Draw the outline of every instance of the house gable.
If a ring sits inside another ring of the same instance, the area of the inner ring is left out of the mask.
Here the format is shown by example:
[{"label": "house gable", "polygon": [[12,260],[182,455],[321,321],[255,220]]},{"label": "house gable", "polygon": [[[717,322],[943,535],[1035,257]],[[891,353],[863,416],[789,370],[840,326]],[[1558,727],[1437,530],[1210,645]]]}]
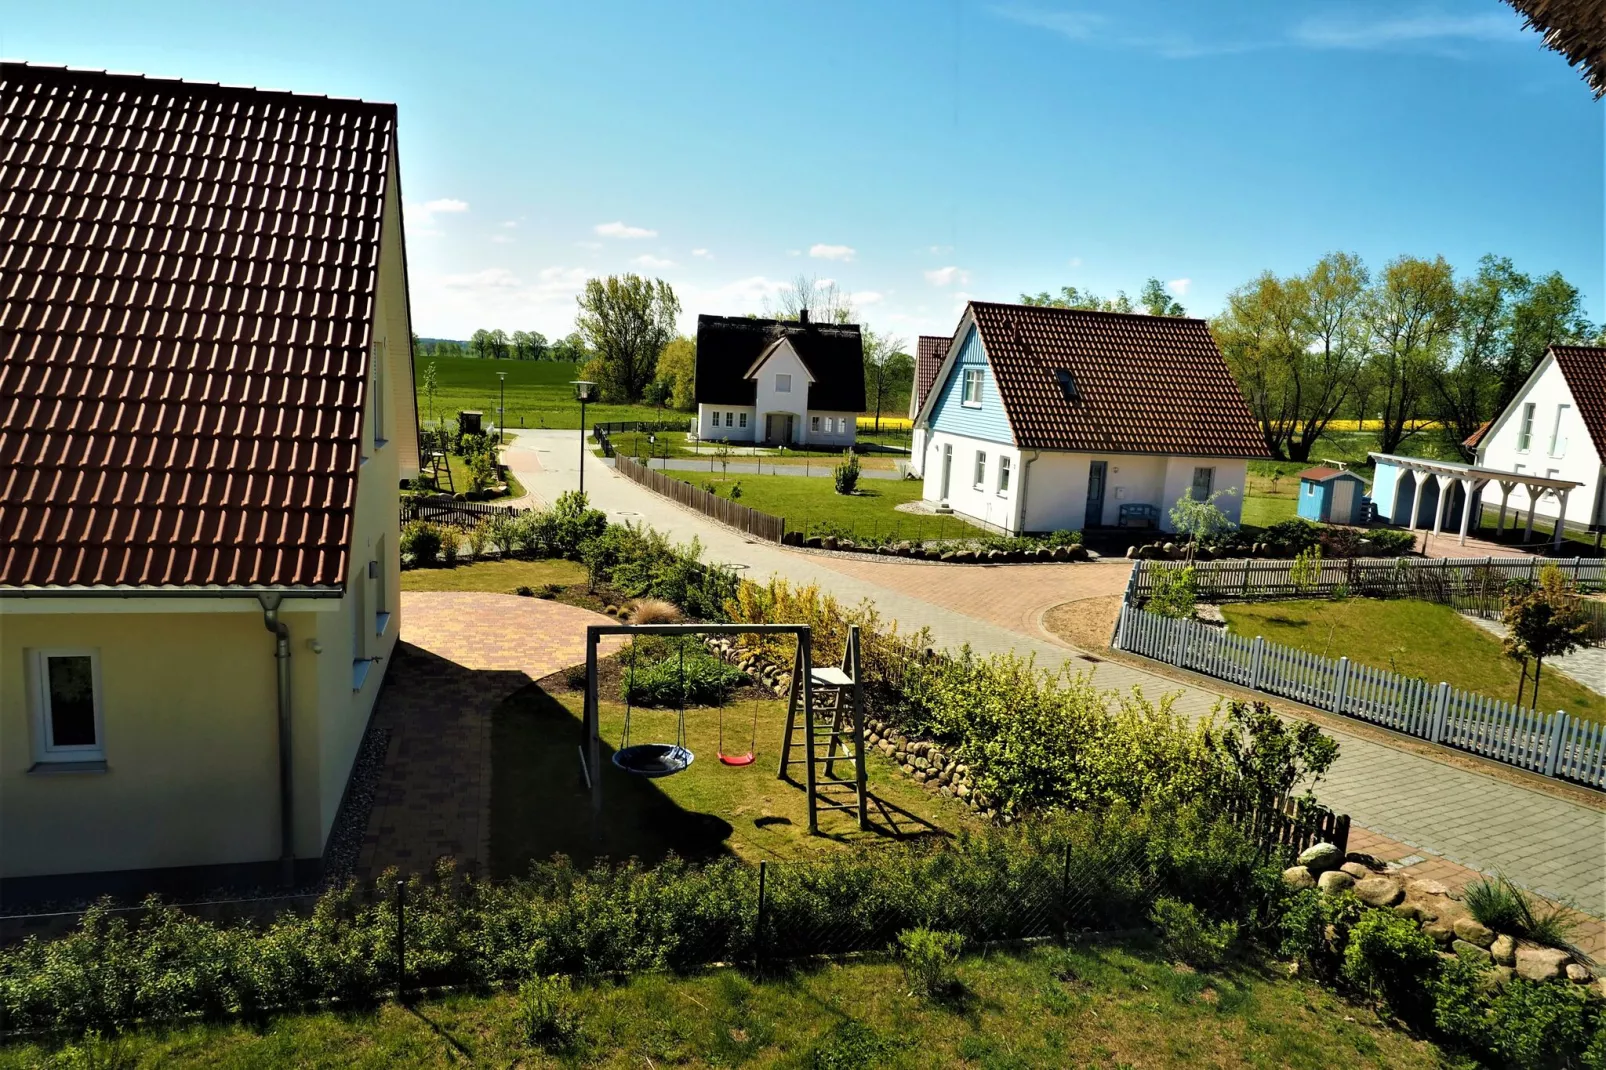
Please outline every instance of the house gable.
[{"label": "house gable", "polygon": [[[1583,347],[1551,347],[1511,401],[1480,437],[1476,452],[1479,463],[1492,468],[1543,474],[1553,469],[1564,478],[1592,484],[1606,455],[1601,445],[1606,436],[1606,420],[1606,403],[1597,396],[1606,389],[1606,350]],[[1528,444],[1522,442],[1524,415],[1529,404],[1535,406]]]},{"label": "house gable", "polygon": [[[1015,444],[1015,435],[978,330],[972,323],[963,333],[963,340],[949,356],[942,369],[925,407],[925,422],[933,432],[942,432],[986,441]],[[981,403],[965,403],[964,394],[966,371],[981,372]]]}]

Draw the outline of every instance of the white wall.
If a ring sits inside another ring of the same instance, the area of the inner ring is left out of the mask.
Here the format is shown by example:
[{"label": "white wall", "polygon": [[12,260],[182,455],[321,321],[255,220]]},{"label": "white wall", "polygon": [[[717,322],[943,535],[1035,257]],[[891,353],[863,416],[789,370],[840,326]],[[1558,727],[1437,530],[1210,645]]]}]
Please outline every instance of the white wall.
[{"label": "white wall", "polygon": [[[939,431],[933,432],[925,453],[923,499],[934,502],[941,500],[942,456],[945,446],[953,449],[952,475],[947,500],[954,512],[976,519],[990,526],[1012,531],[1017,530],[1016,503],[1020,488],[1021,451],[1013,446]],[[1011,465],[1010,488],[1000,495],[997,486],[1001,457],[1008,457]],[[976,452],[985,454],[984,482],[978,487],[974,480]]]},{"label": "white wall", "polygon": [[1116,527],[1122,504],[1149,504],[1157,509],[1161,530],[1170,530],[1169,510],[1179,497],[1191,490],[1195,467],[1214,467],[1214,488],[1233,487],[1237,493],[1220,497],[1217,504],[1234,523],[1240,519],[1247,464],[1245,460],[1118,454],[1109,455],[1044,451],[1033,462],[1030,450],[1023,453],[1027,476],[1025,530],[1036,532],[1064,529],[1079,530],[1091,525],[1087,512],[1087,493],[1090,467],[1093,461],[1103,460],[1107,465],[1102,525]]},{"label": "white wall", "polygon": [[[793,443],[804,442],[807,432],[809,373],[788,341],[782,341],[754,374],[756,389],[756,435],[762,440],[767,413],[789,413],[794,415]],[[776,389],[777,375],[790,375],[790,391],[781,392]]]},{"label": "white wall", "polygon": [[[1569,492],[1566,520],[1581,525],[1606,523],[1606,503],[1601,502],[1602,461],[1578,411],[1577,403],[1553,358],[1547,356],[1516,398],[1501,415],[1479,446],[1479,465],[1489,468],[1526,473],[1578,481],[1584,485]],[[1532,434],[1528,449],[1519,449],[1523,412],[1527,402],[1535,405]],[[1555,518],[1559,510],[1559,499],[1550,495],[1541,495],[1535,507],[1537,517]],[[1526,488],[1519,487],[1512,492],[1507,506],[1525,517],[1531,502]],[[1499,509],[1500,487],[1492,483],[1481,492],[1486,509]],[[1555,453],[1551,449],[1558,405],[1570,405],[1564,417]]]},{"label": "white wall", "polygon": [[[698,404],[698,436],[704,440],[753,441],[755,432],[754,409],[750,406]],[[732,426],[726,426],[727,414],[732,414]],[[744,416],[746,426],[742,426]]]},{"label": "white wall", "polygon": [[928,432],[924,427],[917,426],[912,430],[909,469],[911,474],[918,478],[923,476],[926,460],[928,453],[927,444]]}]

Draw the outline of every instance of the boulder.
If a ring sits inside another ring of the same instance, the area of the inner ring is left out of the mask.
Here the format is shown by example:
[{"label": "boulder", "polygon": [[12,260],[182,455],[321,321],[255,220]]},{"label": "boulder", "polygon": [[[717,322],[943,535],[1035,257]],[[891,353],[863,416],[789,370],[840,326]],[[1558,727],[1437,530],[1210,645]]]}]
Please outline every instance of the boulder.
[{"label": "boulder", "polygon": [[1302,890],[1316,887],[1316,878],[1306,866],[1297,865],[1284,870],[1282,877],[1286,885],[1295,890]]},{"label": "boulder", "polygon": [[1523,944],[1516,947],[1515,966],[1517,975],[1524,979],[1534,981],[1543,981],[1555,979],[1562,976],[1565,967],[1570,960],[1570,954],[1559,949]]},{"label": "boulder", "polygon": [[1489,946],[1493,960],[1497,964],[1501,966],[1510,967],[1515,965],[1516,941],[1512,936],[1503,934],[1496,937]]},{"label": "boulder", "polygon": [[1336,870],[1342,863],[1344,858],[1343,853],[1336,845],[1323,842],[1309,847],[1298,856],[1297,863],[1318,874],[1330,870]]},{"label": "boulder", "polygon": [[1423,925],[1422,931],[1441,946],[1450,946],[1455,939],[1453,926],[1449,922],[1442,920],[1435,920]]},{"label": "boulder", "polygon": [[1487,949],[1494,943],[1496,934],[1482,923],[1471,917],[1460,917],[1453,920],[1452,927],[1458,938],[1482,948]]},{"label": "boulder", "polygon": [[1569,962],[1565,968],[1565,974],[1568,980],[1574,984],[1583,985],[1589,984],[1593,979],[1591,972],[1584,966],[1576,962]]},{"label": "boulder", "polygon": [[1353,877],[1359,882],[1368,879],[1373,875],[1370,869],[1364,865],[1353,861],[1346,861],[1337,868]]},{"label": "boulder", "polygon": [[[1368,876],[1357,881],[1354,887],[1355,893],[1366,905],[1377,908],[1392,907],[1404,898],[1404,890],[1396,880],[1382,876]],[[1349,862],[1341,872],[1349,874],[1348,866],[1355,865]]]},{"label": "boulder", "polygon": [[1320,874],[1317,881],[1317,885],[1320,891],[1326,894],[1333,894],[1353,888],[1355,884],[1354,878],[1349,875],[1338,870],[1329,870]]},{"label": "boulder", "polygon": [[1403,902],[1395,905],[1392,909],[1396,915],[1411,921],[1420,923],[1423,919],[1422,912],[1417,904],[1409,902]]},{"label": "boulder", "polygon": [[1413,896],[1449,896],[1450,892],[1448,887],[1440,881],[1432,880],[1412,880],[1407,887],[1407,893]]},{"label": "boulder", "polygon": [[1477,962],[1488,963],[1492,960],[1488,950],[1478,945],[1462,939],[1455,939],[1451,946],[1453,952],[1460,957]]}]

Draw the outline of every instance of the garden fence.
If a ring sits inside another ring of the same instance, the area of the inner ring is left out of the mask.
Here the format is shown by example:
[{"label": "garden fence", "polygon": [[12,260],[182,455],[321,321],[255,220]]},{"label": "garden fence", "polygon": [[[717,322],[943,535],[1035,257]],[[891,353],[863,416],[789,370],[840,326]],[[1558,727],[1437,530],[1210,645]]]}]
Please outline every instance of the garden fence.
[{"label": "garden fence", "polygon": [[426,498],[422,499],[402,499],[400,506],[400,519],[403,524],[413,520],[448,524],[465,528],[473,528],[485,520],[495,516],[514,517],[525,511],[513,506],[500,506],[488,503]]},{"label": "garden fence", "polygon": [[1334,659],[1256,638],[1250,639],[1195,620],[1167,618],[1124,603],[1117,622],[1115,648],[1380,726],[1549,776],[1606,789],[1606,726],[1559,711],[1548,715],[1493,698],[1339,658]]},{"label": "garden fence", "polygon": [[598,423],[593,426],[593,437],[601,449],[604,457],[609,458],[615,457],[615,450],[611,442],[611,435],[624,432],[653,433],[662,431],[689,432],[693,429],[693,421],[689,418],[677,420],[653,421],[613,421]]},{"label": "garden fence", "polygon": [[785,519],[734,502],[648,467],[628,457],[618,456],[615,460],[615,471],[655,492],[756,537],[776,543],[781,542],[785,534]]},{"label": "garden fence", "polygon": [[1498,596],[1510,580],[1537,581],[1541,569],[1555,565],[1582,591],[1606,590],[1606,559],[1485,558],[1481,559],[1401,559],[1323,558],[1317,574],[1305,578],[1296,574],[1294,560],[1226,560],[1183,563],[1142,560],[1135,562],[1128,601],[1140,605],[1153,591],[1155,573],[1191,566],[1197,598],[1202,602],[1290,599],[1331,596],[1338,593],[1374,597],[1409,597],[1448,603],[1456,596]]}]

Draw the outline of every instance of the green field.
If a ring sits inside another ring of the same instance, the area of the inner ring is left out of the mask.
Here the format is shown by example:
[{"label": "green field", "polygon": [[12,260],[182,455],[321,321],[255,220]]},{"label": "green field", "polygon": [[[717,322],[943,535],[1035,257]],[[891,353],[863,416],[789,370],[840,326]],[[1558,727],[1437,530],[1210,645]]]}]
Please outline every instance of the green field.
[{"label": "green field", "polygon": [[[630,432],[613,433],[609,439],[617,454],[638,458],[688,459],[697,461],[699,469],[719,460],[717,443],[699,441],[682,432]],[[827,471],[842,461],[845,452],[788,448],[784,450],[732,442],[727,460],[753,462],[784,467],[811,467],[815,471]],[[859,453],[861,467],[889,471],[894,470],[898,461],[906,454]],[[600,447],[592,452],[601,457]]]},{"label": "green field", "polygon": [[728,497],[731,484],[741,485],[740,504],[786,518],[788,531],[809,531],[827,525],[868,538],[889,538],[895,540],[978,538],[987,535],[979,528],[955,517],[899,512],[894,506],[921,498],[923,484],[918,480],[860,479],[858,493],[848,496],[836,494],[831,478],[779,475],[732,475],[727,479],[687,472],[676,475],[700,487],[711,481],[719,496]]},{"label": "green field", "polygon": [[[419,419],[428,426],[441,419],[455,427],[456,412],[466,409],[482,411],[488,424],[495,419],[500,389],[499,373],[506,373],[506,421],[508,428],[579,428],[580,408],[569,383],[579,375],[573,362],[488,360],[473,358],[432,358],[422,356],[414,357]],[[607,421],[685,419],[686,415],[645,405],[619,405],[599,403],[586,406],[587,424]],[[425,369],[433,362],[439,385],[435,395],[433,417],[424,390]]]},{"label": "green field", "polygon": [[[1421,601],[1353,598],[1340,601],[1316,600],[1224,605],[1221,609],[1233,633],[1245,636],[1263,636],[1266,640],[1335,658],[1347,656],[1351,661],[1451,685],[1505,701],[1515,701],[1521,673],[1520,662],[1504,656],[1499,639],[1480,628],[1449,607]],[[1606,720],[1606,700],[1548,666],[1542,673],[1539,708],[1546,712],[1558,709],[1595,720]],[[1523,701],[1532,698],[1532,665]]]},{"label": "green field", "polygon": [[506,560],[494,559],[448,567],[409,569],[401,572],[401,589],[405,591],[471,591],[514,594],[519,586],[538,588],[551,584],[566,586],[586,582],[586,570],[580,563],[561,559],[535,560]]},{"label": "green field", "polygon": [[730,968],[685,976],[650,974],[580,985],[569,999],[580,1018],[573,1050],[552,1055],[529,1043],[520,1025],[518,996],[461,994],[415,1002],[284,1017],[264,1024],[202,1024],[59,1047],[23,1040],[0,1048],[0,1069],[49,1066],[137,1068],[575,1066],[645,1070],[670,1066],[779,1068],[879,1068],[974,1067],[990,1070],[1075,1067],[1150,1068],[1417,1068],[1451,1065],[1447,1055],[1308,981],[1289,980],[1268,967],[1248,962],[1210,973],[1178,968],[1140,940],[967,955],[957,966],[957,987],[941,1000],[915,998],[897,965],[872,961],[817,965],[761,982]]}]

